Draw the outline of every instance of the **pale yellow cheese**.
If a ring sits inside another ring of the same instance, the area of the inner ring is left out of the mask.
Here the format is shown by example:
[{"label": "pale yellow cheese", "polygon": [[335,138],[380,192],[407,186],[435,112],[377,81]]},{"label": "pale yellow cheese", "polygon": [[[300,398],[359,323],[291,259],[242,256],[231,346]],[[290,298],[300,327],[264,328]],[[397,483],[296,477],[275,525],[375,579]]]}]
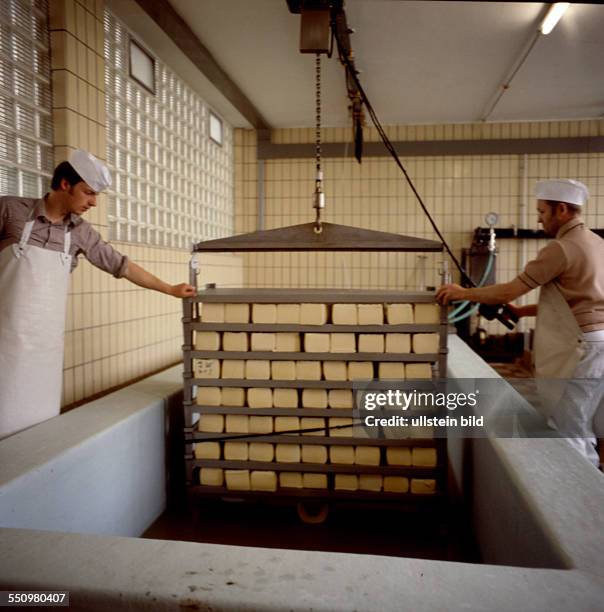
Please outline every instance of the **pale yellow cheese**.
[{"label": "pale yellow cheese", "polygon": [[299,352],[301,348],[300,334],[295,332],[281,332],[276,334],[275,349],[276,352]]},{"label": "pale yellow cheese", "polygon": [[435,467],[437,464],[437,453],[435,448],[414,447],[412,450],[412,465],[416,466],[429,467]]},{"label": "pale yellow cheese", "polygon": [[327,489],[327,474],[311,473],[303,473],[302,480],[303,488],[316,489]]},{"label": "pale yellow cheese", "polygon": [[304,351],[310,353],[330,352],[330,334],[324,333],[304,333]]},{"label": "pale yellow cheese", "polygon": [[337,409],[351,409],[353,406],[353,395],[351,389],[333,389],[329,390],[328,397],[328,403],[330,408]]},{"label": "pale yellow cheese", "polygon": [[333,353],[352,353],[356,352],[356,338],[354,333],[330,333],[330,351]]},{"label": "pale yellow cheese", "polygon": [[[248,450],[249,456],[249,460],[251,461],[272,462],[274,458],[274,448],[273,444],[264,442],[250,442]],[[259,417],[250,417],[254,419]]]},{"label": "pale yellow cheese", "polygon": [[277,304],[277,324],[300,324],[300,304],[291,304],[287,303],[285,304]]},{"label": "pale yellow cheese", "polygon": [[277,320],[277,308],[275,304],[252,304],[252,322],[260,324],[276,324]]},{"label": "pale yellow cheese", "polygon": [[219,433],[223,432],[224,428],[224,415],[218,414],[201,414],[198,423],[198,429],[200,432],[215,433]]},{"label": "pale yellow cheese", "polygon": [[359,325],[382,325],[384,321],[383,306],[382,304],[358,304],[358,321]]},{"label": "pale yellow cheese", "polygon": [[411,353],[411,338],[410,334],[398,333],[386,333],[385,353]]},{"label": "pale yellow cheese", "polygon": [[213,323],[224,323],[225,309],[223,303],[216,303],[204,302],[201,306],[201,310],[200,317],[202,322]]},{"label": "pale yellow cheese", "polygon": [[194,454],[197,459],[220,459],[221,453],[220,444],[217,442],[203,442],[195,444]]},{"label": "pale yellow cheese", "polygon": [[231,323],[244,324],[249,323],[249,304],[245,303],[225,303],[224,321],[227,323]]},{"label": "pale yellow cheese", "polygon": [[415,305],[414,312],[414,320],[415,324],[436,324],[440,322],[440,308],[437,304],[431,303],[419,303]]},{"label": "pale yellow cheese", "polygon": [[405,374],[407,379],[432,379],[432,369],[430,363],[406,363]]},{"label": "pale yellow cheese", "polygon": [[359,474],[359,490],[368,491],[372,491],[376,492],[381,491],[382,487],[383,479],[381,475],[375,474]]},{"label": "pale yellow cheese", "polygon": [[232,460],[247,461],[249,456],[248,449],[248,442],[229,441],[224,442],[224,460]]},{"label": "pale yellow cheese", "polygon": [[380,380],[401,380],[405,379],[405,364],[401,362],[379,362],[378,375]]},{"label": "pale yellow cheese", "polygon": [[302,394],[302,406],[305,408],[327,408],[328,404],[328,397],[327,390],[323,389],[303,389]]},{"label": "pale yellow cheese", "polygon": [[250,387],[247,391],[247,405],[251,408],[273,408],[273,397],[271,388],[256,388]]},{"label": "pale yellow cheese", "polygon": [[227,489],[232,490],[241,490],[246,491],[250,490],[250,477],[249,470],[225,470],[224,473]]},{"label": "pale yellow cheese", "polygon": [[374,369],[373,362],[369,361],[350,361],[348,364],[348,380],[352,381],[357,380],[372,380],[374,376]]},{"label": "pale yellow cheese", "polygon": [[321,380],[322,373],[321,372],[321,361],[296,361],[296,369],[295,376],[297,380]]},{"label": "pale yellow cheese", "polygon": [[391,325],[410,324],[414,323],[413,312],[413,308],[411,304],[388,304],[386,307],[386,311],[387,323]]},{"label": "pale yellow cheese", "polygon": [[270,352],[274,351],[275,347],[276,339],[274,333],[252,332],[251,335],[251,341],[250,343],[252,351],[259,351]]},{"label": "pale yellow cheese", "polygon": [[383,489],[385,492],[400,493],[407,493],[409,489],[409,480],[407,477],[397,476],[384,476],[383,483]]},{"label": "pale yellow cheese", "polygon": [[[353,418],[329,418],[328,422],[330,429],[328,435],[332,437],[351,437],[353,434],[353,426],[352,428]],[[350,427],[343,427],[335,428],[343,425],[350,425]]]},{"label": "pale yellow cheese", "polygon": [[329,447],[329,452],[330,462],[334,464],[348,464],[352,465],[354,462],[354,447],[347,445],[338,445],[334,444]]},{"label": "pale yellow cheese", "polygon": [[323,361],[323,373],[326,380],[344,381],[347,380],[348,373],[347,368],[347,363],[344,361]]},{"label": "pale yellow cheese", "polygon": [[247,352],[249,347],[248,342],[248,334],[245,332],[224,332],[223,337],[223,350],[226,351]]},{"label": "pale yellow cheese", "polygon": [[275,458],[276,462],[285,463],[299,463],[301,458],[300,445],[294,444],[275,444]]},{"label": "pale yellow cheese", "polygon": [[325,433],[325,421],[323,418],[313,417],[301,417],[301,429],[313,429],[317,430],[304,433],[303,435],[310,436],[323,436]]},{"label": "pale yellow cheese", "polygon": [[359,334],[358,339],[358,352],[379,353],[384,352],[384,334]]},{"label": "pale yellow cheese", "polygon": [[222,405],[232,407],[243,407],[245,404],[245,389],[237,387],[223,387],[222,392]]},{"label": "pale yellow cheese", "polygon": [[271,378],[275,380],[296,380],[296,362],[292,361],[271,361]]},{"label": "pale yellow cheese", "polygon": [[300,423],[298,417],[283,416],[275,417],[274,428],[274,432],[294,432],[300,429]]},{"label": "pale yellow cheese", "polygon": [[358,325],[357,304],[342,303],[338,303],[332,305],[332,323],[339,325]]},{"label": "pale yellow cheese", "polygon": [[303,325],[323,325],[327,323],[328,317],[328,309],[326,304],[306,303],[302,303],[300,311],[300,323]]},{"label": "pale yellow cheese", "polygon": [[225,426],[226,432],[231,433],[249,433],[249,417],[245,415],[230,415],[226,415]]},{"label": "pale yellow cheese", "polygon": [[243,379],[245,374],[245,360],[228,360],[226,359],[222,361],[222,370],[221,374],[223,379]]},{"label": "pale yellow cheese", "polygon": [[411,466],[411,452],[410,448],[406,447],[386,447],[386,457],[388,465],[403,466]]},{"label": "pale yellow cheese", "polygon": [[219,468],[204,468],[206,467],[200,469],[199,476],[200,474],[200,484],[207,486],[222,486],[224,481],[223,469]]},{"label": "pale yellow cheese", "polygon": [[359,465],[376,466],[380,465],[380,451],[379,447],[375,446],[355,446],[355,458],[354,462]]},{"label": "pale yellow cheese", "polygon": [[249,433],[260,434],[269,434],[273,433],[273,417],[269,416],[249,416]]},{"label": "pale yellow cheese", "polygon": [[412,342],[413,352],[416,353],[438,353],[439,347],[439,335],[436,333],[420,333],[418,334],[413,334]]},{"label": "pale yellow cheese", "polygon": [[195,350],[214,351],[220,350],[220,343],[221,337],[219,332],[213,331],[197,331],[195,335]]},{"label": "pale yellow cheese", "polygon": [[353,474],[335,474],[335,483],[334,488],[337,490],[343,490],[354,491],[358,490],[359,483],[358,482],[358,476]]},{"label": "pale yellow cheese", "polygon": [[436,481],[433,479],[415,479],[415,478],[411,480],[411,493],[418,494],[434,494],[436,490]]},{"label": "pale yellow cheese", "polygon": [[270,379],[270,360],[246,360],[245,369],[245,378],[255,380],[266,380]]},{"label": "pale yellow cheese", "polygon": [[294,388],[275,388],[273,391],[273,404],[275,408],[298,408],[298,391]]},{"label": "pale yellow cheese", "polygon": [[327,463],[327,459],[328,455],[327,451],[327,447],[322,445],[302,445],[301,452],[301,459],[303,463],[310,463],[323,464]]},{"label": "pale yellow cheese", "polygon": [[279,483],[280,487],[287,488],[302,488],[303,484],[302,473],[298,472],[280,472],[279,477]]},{"label": "pale yellow cheese", "polygon": [[220,387],[198,387],[197,392],[196,399],[197,405],[204,406],[221,406],[221,398],[222,396]]},{"label": "pale yellow cheese", "polygon": [[264,491],[277,491],[277,477],[276,472],[270,471],[252,470],[250,476],[251,490]]},{"label": "pale yellow cheese", "polygon": [[195,378],[206,379],[215,379],[220,378],[220,361],[216,359],[201,359],[195,358],[193,361],[193,373]]}]

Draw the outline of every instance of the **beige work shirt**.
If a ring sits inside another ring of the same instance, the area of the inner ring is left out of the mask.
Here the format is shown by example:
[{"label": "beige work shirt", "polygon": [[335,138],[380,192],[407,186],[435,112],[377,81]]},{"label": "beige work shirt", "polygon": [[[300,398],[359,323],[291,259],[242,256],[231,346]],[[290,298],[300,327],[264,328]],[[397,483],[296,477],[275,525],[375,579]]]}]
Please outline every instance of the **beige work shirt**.
[{"label": "beige work shirt", "polygon": [[569,221],[560,228],[555,238],[540,250],[536,258],[528,263],[518,278],[532,289],[550,282],[555,281],[583,332],[604,329],[604,240],[586,227],[582,219],[576,218]]},{"label": "beige work shirt", "polygon": [[[37,199],[3,196],[0,200],[0,251],[19,242],[25,223],[32,218],[34,223],[28,244],[50,250],[62,252],[64,248],[65,227],[67,223],[71,232],[71,244],[70,253],[72,257],[71,272],[78,264],[78,255],[82,254],[94,265],[118,278],[124,276],[128,263],[128,258],[117,251],[111,245],[104,241],[98,231],[89,223],[77,215],[71,213],[67,219],[54,223],[45,216],[45,198]],[[29,217],[33,208],[33,217]]]}]

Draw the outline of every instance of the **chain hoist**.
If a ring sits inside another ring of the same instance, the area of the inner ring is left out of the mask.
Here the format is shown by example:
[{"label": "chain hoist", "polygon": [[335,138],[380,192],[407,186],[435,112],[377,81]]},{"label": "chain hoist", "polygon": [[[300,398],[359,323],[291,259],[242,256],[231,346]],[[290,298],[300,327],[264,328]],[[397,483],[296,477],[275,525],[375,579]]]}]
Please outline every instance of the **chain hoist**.
[{"label": "chain hoist", "polygon": [[321,165],[321,54],[317,52],[315,61],[316,93],[316,112],[315,147],[316,169],[314,200],[313,206],[316,210],[316,216],[314,229],[315,233],[322,233],[321,211],[325,206],[325,195],[322,189],[323,175]]}]

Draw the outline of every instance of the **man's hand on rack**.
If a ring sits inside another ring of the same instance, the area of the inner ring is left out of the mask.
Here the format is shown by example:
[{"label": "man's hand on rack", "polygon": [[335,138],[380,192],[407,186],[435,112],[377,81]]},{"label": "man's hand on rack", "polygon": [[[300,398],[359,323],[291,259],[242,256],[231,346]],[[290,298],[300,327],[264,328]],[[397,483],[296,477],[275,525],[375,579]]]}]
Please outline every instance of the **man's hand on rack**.
[{"label": "man's hand on rack", "polygon": [[182,283],[180,284],[171,286],[170,295],[178,298],[193,297],[197,295],[196,289],[192,286],[186,283]]},{"label": "man's hand on rack", "polygon": [[457,284],[452,283],[450,284],[443,285],[436,291],[436,298],[439,303],[446,305],[451,301],[469,299],[466,297],[467,289]]}]

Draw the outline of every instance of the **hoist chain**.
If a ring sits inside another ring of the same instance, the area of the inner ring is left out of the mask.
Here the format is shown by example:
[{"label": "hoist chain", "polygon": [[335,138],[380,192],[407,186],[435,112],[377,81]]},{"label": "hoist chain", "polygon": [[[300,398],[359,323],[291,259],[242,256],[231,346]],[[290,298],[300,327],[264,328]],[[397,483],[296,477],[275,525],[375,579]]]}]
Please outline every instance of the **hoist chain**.
[{"label": "hoist chain", "polygon": [[321,210],[325,207],[324,195],[322,188],[322,182],[323,178],[321,166],[321,55],[317,52],[315,64],[316,68],[315,72],[316,76],[316,118],[315,143],[316,165],[316,175],[314,201],[313,205],[316,210],[315,228],[314,229],[316,233],[321,233],[322,229],[321,218]]}]

